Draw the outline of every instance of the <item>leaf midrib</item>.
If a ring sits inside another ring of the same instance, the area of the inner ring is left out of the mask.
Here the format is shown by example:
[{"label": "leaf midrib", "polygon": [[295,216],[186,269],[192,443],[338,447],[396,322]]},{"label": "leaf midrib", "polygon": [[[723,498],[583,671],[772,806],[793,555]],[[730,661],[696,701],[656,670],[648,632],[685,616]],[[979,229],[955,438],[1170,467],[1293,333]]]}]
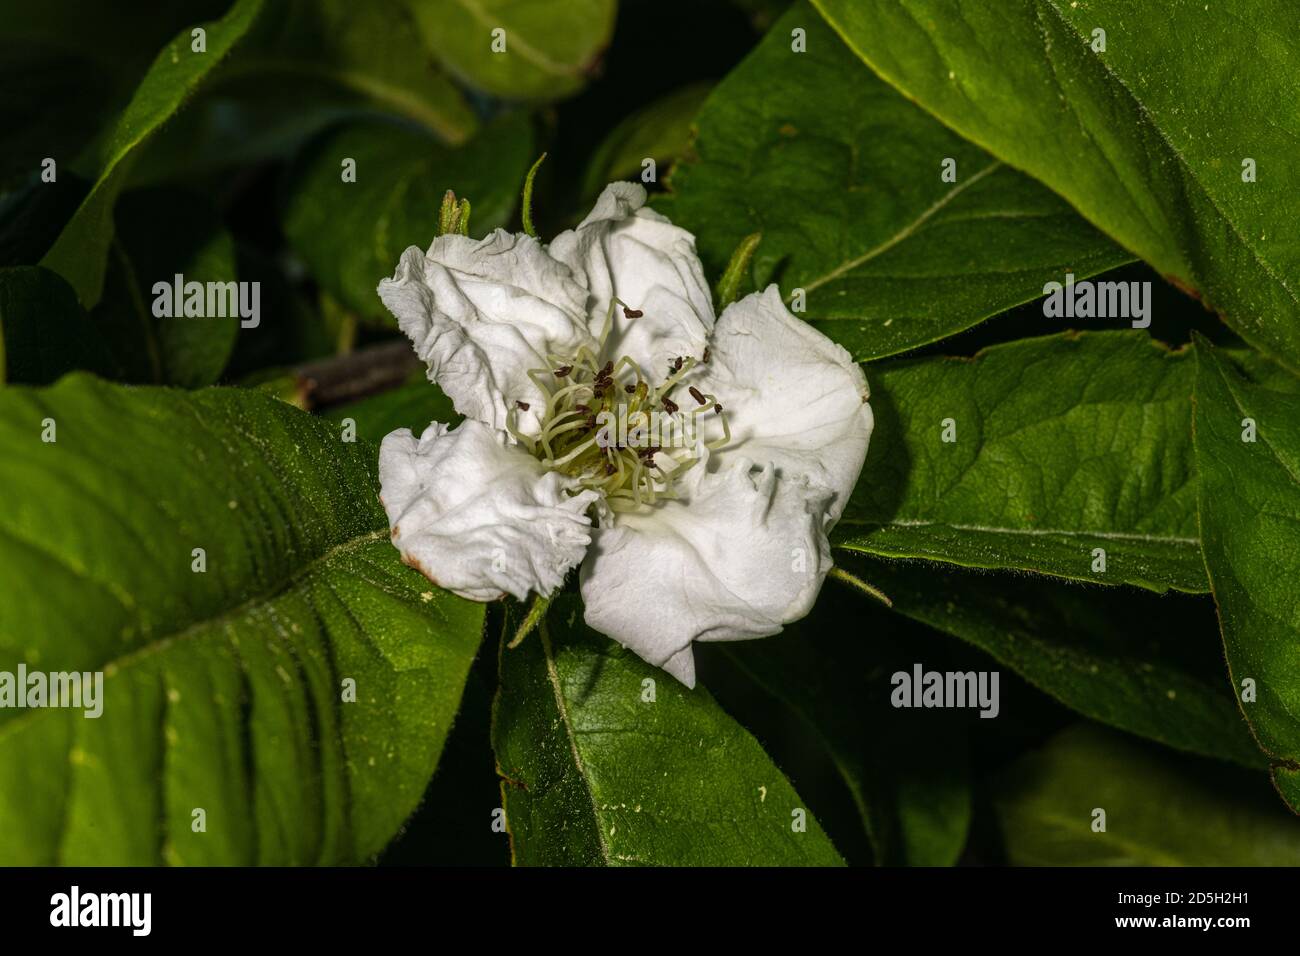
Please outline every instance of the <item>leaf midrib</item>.
[{"label": "leaf midrib", "polygon": [[[948,205],[969,187],[987,176],[1004,164],[995,159],[985,167],[955,186],[917,215],[914,219],[881,243],[852,259],[847,260],[828,272],[803,285],[804,292],[810,292],[832,281],[878,257],[912,236],[936,214]],[[793,292],[785,298],[788,304],[792,299]]]},{"label": "leaf midrib", "polygon": [[569,78],[579,76],[581,72],[581,64],[564,64],[552,59],[523,39],[513,28],[506,28],[499,18],[490,18],[476,0],[453,0],[460,6],[474,19],[490,30],[497,27],[507,29],[509,45],[519,53],[523,59],[539,69],[554,76]]},{"label": "leaf midrib", "polygon": [[613,855],[605,834],[598,804],[591,786],[579,748],[559,677],[547,623],[544,617],[539,626],[539,635],[546,665],[548,681],[552,689],[557,711],[561,719],[577,774],[582,781],[586,795],[591,806],[592,818],[603,863],[607,866],[613,866]]}]

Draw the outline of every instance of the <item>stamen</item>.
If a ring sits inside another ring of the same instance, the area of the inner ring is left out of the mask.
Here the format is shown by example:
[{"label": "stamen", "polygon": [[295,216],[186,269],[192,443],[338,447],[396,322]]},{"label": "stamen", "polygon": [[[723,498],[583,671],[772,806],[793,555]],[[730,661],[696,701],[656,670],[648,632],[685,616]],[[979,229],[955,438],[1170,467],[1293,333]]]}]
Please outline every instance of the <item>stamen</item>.
[{"label": "stamen", "polygon": [[[693,430],[682,431],[683,424],[692,425],[702,413],[723,414],[717,398],[692,385],[688,389],[696,407],[683,413],[670,393],[700,360],[682,355],[670,360],[665,381],[654,387],[631,356],[599,360],[613,328],[613,309],[621,306],[627,319],[641,318],[642,312],[615,298],[611,301],[597,352],[585,346],[572,355],[546,355],[547,368],[529,370],[528,375],[545,399],[545,407],[518,399],[509,410],[506,429],[546,467],[577,479],[578,488],[599,490],[610,509],[617,511],[642,509],[677,497],[672,486],[711,451],[731,442],[728,422],[722,418],[723,438],[701,445]],[[518,432],[518,414],[534,409],[541,427],[535,439]],[[683,420],[669,421],[666,417],[681,415]]]}]

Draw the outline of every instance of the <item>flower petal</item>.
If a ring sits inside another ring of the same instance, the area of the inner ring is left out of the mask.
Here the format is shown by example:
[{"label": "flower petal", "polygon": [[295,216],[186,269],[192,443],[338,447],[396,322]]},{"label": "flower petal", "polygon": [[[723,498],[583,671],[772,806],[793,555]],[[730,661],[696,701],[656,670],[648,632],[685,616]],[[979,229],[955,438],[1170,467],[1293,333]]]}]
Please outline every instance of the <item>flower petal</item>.
[{"label": "flower petal", "polygon": [[508,443],[506,435],[469,418],[453,430],[436,421],[417,440],[408,428],[388,434],[381,444],[379,465],[381,499],[390,521],[393,540],[404,562],[420,571],[435,584],[470,600],[489,601],[509,593],[522,601],[530,590],[546,596],[560,586],[566,573],[583,558],[591,539],[587,508],[598,496],[592,490],[570,495],[576,481],[546,470],[520,447]]},{"label": "flower petal", "polygon": [[[519,432],[536,436],[545,397],[528,375],[528,370],[549,368],[548,355],[572,356],[582,345],[594,350],[598,346],[587,330],[585,303],[588,295],[567,266],[553,259],[536,239],[499,230],[479,241],[455,234],[435,238],[426,255],[414,246],[404,251],[393,278],[381,281],[378,293],[429,368],[429,377],[447,393],[460,413],[502,430],[512,409],[517,416]],[[527,410],[515,408],[518,400],[530,406]]]},{"label": "flower petal", "polygon": [[694,665],[690,644],[696,640],[739,640],[772,635],[809,612],[832,561],[823,523],[831,492],[804,479],[779,479],[772,464],[761,467],[739,456],[727,471],[697,476],[686,501],[664,501],[646,513],[618,513],[615,524],[598,528],[580,576],[587,623],[693,687]]},{"label": "flower petal", "polygon": [[[828,512],[828,528],[839,518],[861,472],[873,427],[868,385],[862,370],[846,350],[788,311],[775,284],[764,291],[747,296],[725,309],[712,334],[710,361],[685,380],[703,393],[715,395],[725,410],[733,441],[716,454],[724,462],[739,453],[761,463],[774,462],[783,477],[803,475],[836,493]],[[721,433],[715,417],[707,414],[701,420],[710,439]]]},{"label": "flower petal", "polygon": [[592,211],[577,228],[558,235],[550,244],[550,253],[585,279],[590,295],[587,305],[591,334],[599,339],[604,329],[611,299],[615,296],[643,315],[629,320],[620,308],[613,310],[613,329],[602,353],[607,359],[630,355],[655,385],[667,377],[668,362],[679,356],[701,355],[714,322],[712,299],[695,248],[694,236],[644,205],[647,193],[639,183],[615,182],[605,188]]}]

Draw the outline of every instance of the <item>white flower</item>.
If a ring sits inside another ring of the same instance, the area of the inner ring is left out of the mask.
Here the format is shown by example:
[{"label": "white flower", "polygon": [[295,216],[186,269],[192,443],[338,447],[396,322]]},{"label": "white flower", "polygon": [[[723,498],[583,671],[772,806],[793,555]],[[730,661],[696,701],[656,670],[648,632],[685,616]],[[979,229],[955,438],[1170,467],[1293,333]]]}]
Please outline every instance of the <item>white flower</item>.
[{"label": "white flower", "polygon": [[578,564],[587,623],[693,687],[692,642],[766,637],[809,612],[832,562],[827,536],[855,486],[873,426],[865,376],[846,351],[788,312],[775,285],[728,306],[717,320],[691,235],[648,208],[640,185],[614,182],[582,223],[546,244],[499,230],[479,242],[453,233],[435,239],[426,254],[411,246],[378,292],[465,421],[454,429],[432,423],[418,439],[406,428],[386,436],[380,450],[381,495],[402,559],[444,588],[475,601],[552,593]]}]

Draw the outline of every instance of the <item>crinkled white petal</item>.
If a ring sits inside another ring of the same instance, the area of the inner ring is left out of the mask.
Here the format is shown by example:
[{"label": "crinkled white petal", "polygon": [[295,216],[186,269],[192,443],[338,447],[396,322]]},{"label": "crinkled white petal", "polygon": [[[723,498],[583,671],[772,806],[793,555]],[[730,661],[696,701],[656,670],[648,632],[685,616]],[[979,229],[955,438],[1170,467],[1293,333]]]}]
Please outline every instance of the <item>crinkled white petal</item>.
[{"label": "crinkled white petal", "polygon": [[[516,409],[519,432],[536,436],[545,397],[529,377],[528,370],[550,368],[549,355],[572,356],[582,345],[594,350],[598,345],[587,330],[586,290],[565,264],[556,261],[536,239],[499,230],[478,241],[457,234],[435,238],[426,255],[414,246],[404,251],[393,278],[381,281],[378,293],[429,368],[429,377],[445,391],[462,414],[502,430],[510,410]],[[527,410],[515,408],[519,400],[530,406]]]},{"label": "crinkled white petal", "polygon": [[453,430],[433,422],[417,440],[408,428],[388,434],[381,443],[379,466],[382,502],[388,515],[393,541],[405,561],[439,586],[471,600],[489,601],[508,593],[523,601],[530,590],[546,596],[560,586],[567,572],[582,559],[591,540],[590,520],[585,513],[598,494],[590,490],[570,495],[577,481],[547,470],[519,446],[508,443],[506,435],[469,418]]},{"label": "crinkled white petal", "polygon": [[664,502],[645,513],[619,513],[615,525],[598,528],[580,575],[587,623],[693,688],[695,679],[691,642],[698,640],[739,640],[772,635],[809,612],[832,562],[824,525],[831,492],[802,478],[779,478],[772,464],[760,467],[745,457],[734,456],[724,471],[696,476],[685,500]]},{"label": "crinkled white petal", "polygon": [[629,320],[619,308],[614,309],[613,330],[603,352],[608,359],[628,355],[640,365],[644,374],[656,385],[667,377],[668,364],[677,357],[701,356],[714,321],[712,297],[696,252],[694,236],[644,205],[647,193],[639,183],[615,182],[605,188],[592,211],[577,228],[558,235],[550,244],[550,253],[585,279],[590,295],[587,305],[590,332],[598,338],[603,332],[611,297],[617,297],[642,316]]},{"label": "crinkled white petal", "polygon": [[[775,284],[764,291],[747,296],[725,309],[713,332],[710,361],[691,374],[686,383],[716,397],[726,411],[733,441],[716,455],[724,463],[738,453],[761,463],[773,462],[783,477],[802,475],[835,493],[827,515],[829,528],[839,518],[861,472],[873,427],[868,385],[862,370],[845,349],[788,311]],[[716,417],[703,416],[710,439],[719,433]]]}]

